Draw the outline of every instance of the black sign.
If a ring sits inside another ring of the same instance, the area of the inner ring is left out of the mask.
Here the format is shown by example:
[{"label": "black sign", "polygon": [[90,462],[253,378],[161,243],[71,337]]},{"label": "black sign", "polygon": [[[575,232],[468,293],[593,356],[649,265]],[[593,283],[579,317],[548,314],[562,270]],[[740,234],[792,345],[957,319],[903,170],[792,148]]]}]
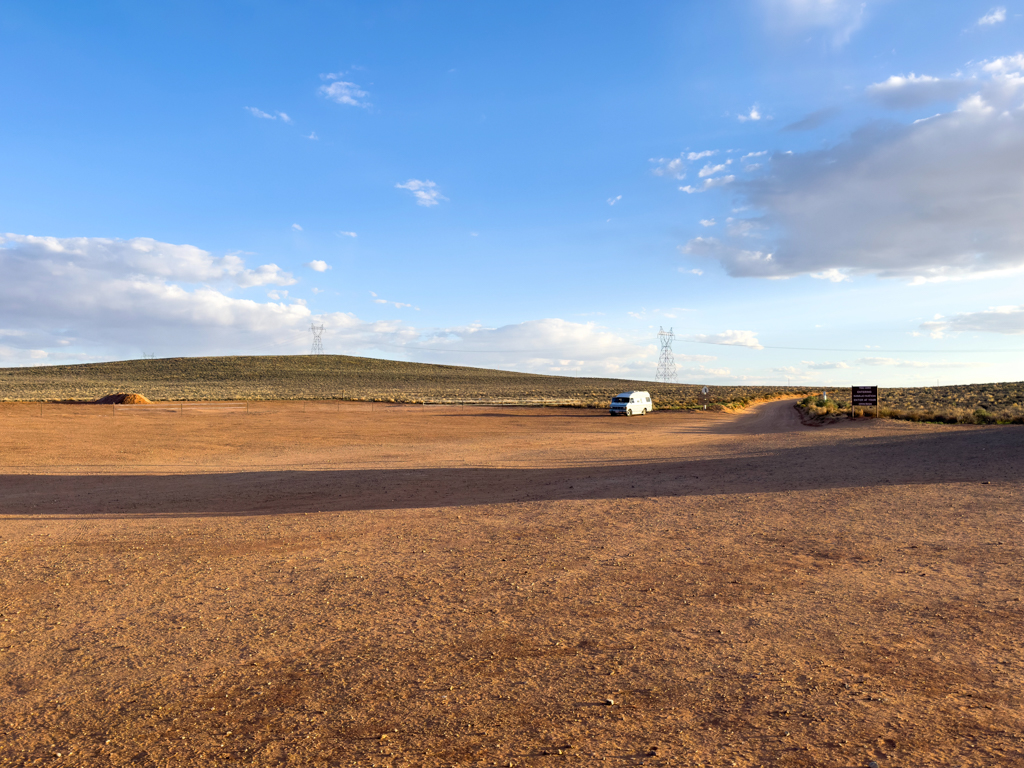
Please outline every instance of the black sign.
[{"label": "black sign", "polygon": [[878,386],[852,386],[852,406],[878,406]]}]

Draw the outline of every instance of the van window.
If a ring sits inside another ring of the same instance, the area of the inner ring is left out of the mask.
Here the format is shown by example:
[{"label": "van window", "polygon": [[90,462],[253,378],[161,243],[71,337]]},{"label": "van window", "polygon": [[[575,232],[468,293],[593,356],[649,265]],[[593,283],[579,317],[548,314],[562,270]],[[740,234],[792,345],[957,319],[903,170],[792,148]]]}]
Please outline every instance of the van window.
[{"label": "van window", "polygon": [[621,397],[614,397],[612,400],[613,403],[625,403],[629,402],[629,398]]}]

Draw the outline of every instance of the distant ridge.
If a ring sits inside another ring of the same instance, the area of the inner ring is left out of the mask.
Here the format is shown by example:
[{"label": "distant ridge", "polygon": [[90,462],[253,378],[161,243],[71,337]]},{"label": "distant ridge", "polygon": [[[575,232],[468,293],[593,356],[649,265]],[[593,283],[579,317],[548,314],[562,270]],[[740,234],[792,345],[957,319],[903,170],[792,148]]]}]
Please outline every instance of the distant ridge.
[{"label": "distant ridge", "polygon": [[[140,392],[153,401],[339,399],[413,403],[467,401],[548,401],[585,407],[606,407],[612,394],[633,389],[649,390],[660,407],[694,407],[701,383],[676,385],[624,379],[555,376],[459,366],[405,362],[341,355],[295,355],[174,358],[0,369],[0,399],[7,401],[92,401],[111,392]],[[775,397],[785,393],[806,394],[809,388],[760,386],[731,387],[711,387],[712,402],[729,403]]]}]

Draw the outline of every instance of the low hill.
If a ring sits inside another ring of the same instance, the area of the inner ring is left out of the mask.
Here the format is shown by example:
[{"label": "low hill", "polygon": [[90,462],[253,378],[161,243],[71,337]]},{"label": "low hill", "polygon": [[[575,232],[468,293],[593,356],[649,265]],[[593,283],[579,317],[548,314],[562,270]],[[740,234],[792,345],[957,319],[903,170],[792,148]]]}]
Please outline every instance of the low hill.
[{"label": "low hill", "polygon": [[[140,392],[153,401],[336,399],[396,402],[511,401],[545,401],[590,407],[606,407],[612,394],[633,389],[649,390],[658,407],[695,407],[700,383],[671,385],[621,379],[563,377],[456,366],[423,364],[339,355],[300,355],[150,359],[88,364],[0,369],[0,401],[93,401],[112,392]],[[788,394],[808,394],[809,388],[793,387],[746,386],[742,387],[709,387],[713,403],[730,404]]]}]

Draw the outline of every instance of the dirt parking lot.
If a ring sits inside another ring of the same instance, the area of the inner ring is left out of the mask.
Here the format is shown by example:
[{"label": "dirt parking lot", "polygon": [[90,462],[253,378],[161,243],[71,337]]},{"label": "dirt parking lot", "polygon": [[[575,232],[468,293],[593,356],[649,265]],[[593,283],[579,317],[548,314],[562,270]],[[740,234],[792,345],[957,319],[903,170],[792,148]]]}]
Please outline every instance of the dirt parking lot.
[{"label": "dirt parking lot", "polygon": [[292,402],[134,406],[3,405],[0,421],[0,766],[824,766],[1024,766],[1024,624],[1021,613],[1024,428],[947,426],[871,421],[805,428],[789,402],[767,403],[738,414],[667,412],[627,419],[574,409],[459,408]]}]

